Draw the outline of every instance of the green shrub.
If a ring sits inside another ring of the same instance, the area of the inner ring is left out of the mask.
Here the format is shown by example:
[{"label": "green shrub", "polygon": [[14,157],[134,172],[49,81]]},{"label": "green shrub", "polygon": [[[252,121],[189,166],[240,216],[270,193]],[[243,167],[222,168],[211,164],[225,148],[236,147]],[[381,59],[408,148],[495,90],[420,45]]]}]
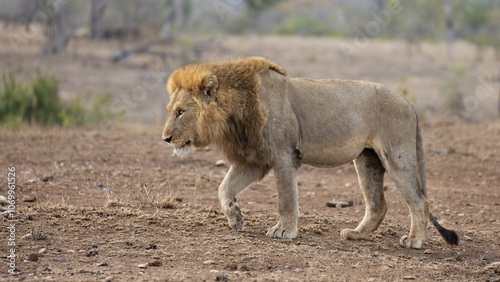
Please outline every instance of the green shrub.
[{"label": "green shrub", "polygon": [[62,109],[60,98],[58,92],[59,81],[54,76],[42,77],[38,71],[35,79],[31,84],[32,104],[26,113],[27,120],[32,122],[34,121],[37,123],[44,125],[60,124],[61,122],[59,114]]},{"label": "green shrub", "polygon": [[[18,130],[23,122],[31,124],[34,123],[42,125],[58,125],[66,127],[91,125],[95,125],[112,122],[122,122],[126,113],[123,111],[118,112],[112,109],[111,101],[111,94],[108,93],[96,96],[90,109],[88,109],[79,97],[66,102],[61,100],[58,91],[59,81],[54,76],[44,77],[37,71],[36,77],[31,83],[24,85],[15,79],[12,73],[3,74],[0,78],[0,123],[12,130]],[[90,93],[87,100],[90,100]]]}]

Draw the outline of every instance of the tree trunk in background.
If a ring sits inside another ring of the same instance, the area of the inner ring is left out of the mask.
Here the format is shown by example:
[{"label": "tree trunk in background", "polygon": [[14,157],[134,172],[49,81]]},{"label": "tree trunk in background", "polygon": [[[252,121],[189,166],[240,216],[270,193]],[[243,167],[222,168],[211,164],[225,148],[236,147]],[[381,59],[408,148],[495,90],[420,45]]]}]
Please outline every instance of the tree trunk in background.
[{"label": "tree trunk in background", "polygon": [[50,2],[55,13],[49,20],[48,33],[48,38],[49,42],[46,50],[46,54],[65,53],[68,40],[68,35],[67,37],[66,31],[68,16],[68,1],[54,1]]},{"label": "tree trunk in background", "polygon": [[444,11],[446,26],[446,50],[448,58],[452,59],[452,46],[454,39],[454,32],[453,11],[453,0],[445,0],[444,3]]},{"label": "tree trunk in background", "polygon": [[94,39],[102,39],[104,34],[103,25],[104,14],[106,7],[106,0],[92,0],[91,5],[91,38]]},{"label": "tree trunk in background", "polygon": [[176,28],[178,28],[178,30],[183,31],[185,30],[185,15],[184,4],[184,0],[174,0],[173,2],[174,6],[175,24]]}]

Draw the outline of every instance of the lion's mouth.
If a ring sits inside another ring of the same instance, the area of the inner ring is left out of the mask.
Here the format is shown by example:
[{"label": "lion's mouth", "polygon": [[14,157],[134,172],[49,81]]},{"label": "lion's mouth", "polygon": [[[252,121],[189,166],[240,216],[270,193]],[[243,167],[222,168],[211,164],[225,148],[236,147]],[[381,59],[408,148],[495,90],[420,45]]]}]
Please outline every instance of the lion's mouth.
[{"label": "lion's mouth", "polygon": [[189,140],[185,142],[180,148],[183,148],[189,145],[191,141],[192,140]]},{"label": "lion's mouth", "polygon": [[191,140],[189,140],[187,141],[179,147],[174,147],[174,154],[175,154],[180,157],[183,157],[189,154],[190,148],[190,146]]}]

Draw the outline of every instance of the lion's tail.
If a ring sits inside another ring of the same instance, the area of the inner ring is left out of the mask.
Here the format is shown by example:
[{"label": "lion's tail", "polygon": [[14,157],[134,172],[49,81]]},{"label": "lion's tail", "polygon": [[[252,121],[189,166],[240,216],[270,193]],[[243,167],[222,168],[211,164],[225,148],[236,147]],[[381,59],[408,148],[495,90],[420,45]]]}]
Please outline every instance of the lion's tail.
[{"label": "lion's tail", "polygon": [[[424,156],[424,152],[421,132],[420,123],[418,120],[418,114],[417,117],[417,156],[418,168],[417,166],[420,190],[423,196],[427,198],[426,186],[425,171]],[[457,233],[453,230],[449,230],[440,225],[429,210],[429,219],[432,223],[437,229],[446,242],[451,245],[458,245],[459,239]]]}]

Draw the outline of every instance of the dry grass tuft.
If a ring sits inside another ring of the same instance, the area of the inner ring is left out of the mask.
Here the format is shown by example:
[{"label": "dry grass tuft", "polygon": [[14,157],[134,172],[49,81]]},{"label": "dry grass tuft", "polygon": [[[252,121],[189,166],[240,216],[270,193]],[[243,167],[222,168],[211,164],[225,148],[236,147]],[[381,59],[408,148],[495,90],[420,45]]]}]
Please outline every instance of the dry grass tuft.
[{"label": "dry grass tuft", "polygon": [[32,240],[43,240],[47,238],[48,233],[45,229],[44,225],[40,223],[33,222],[32,228],[30,232]]},{"label": "dry grass tuft", "polygon": [[108,199],[105,204],[104,207],[105,208],[120,207],[124,206],[124,203],[120,200],[116,198],[114,199]]},{"label": "dry grass tuft", "polygon": [[163,198],[159,200],[156,206],[162,208],[169,209],[173,209],[176,207],[177,201],[176,196],[178,196],[173,194],[173,193],[167,193]]}]

